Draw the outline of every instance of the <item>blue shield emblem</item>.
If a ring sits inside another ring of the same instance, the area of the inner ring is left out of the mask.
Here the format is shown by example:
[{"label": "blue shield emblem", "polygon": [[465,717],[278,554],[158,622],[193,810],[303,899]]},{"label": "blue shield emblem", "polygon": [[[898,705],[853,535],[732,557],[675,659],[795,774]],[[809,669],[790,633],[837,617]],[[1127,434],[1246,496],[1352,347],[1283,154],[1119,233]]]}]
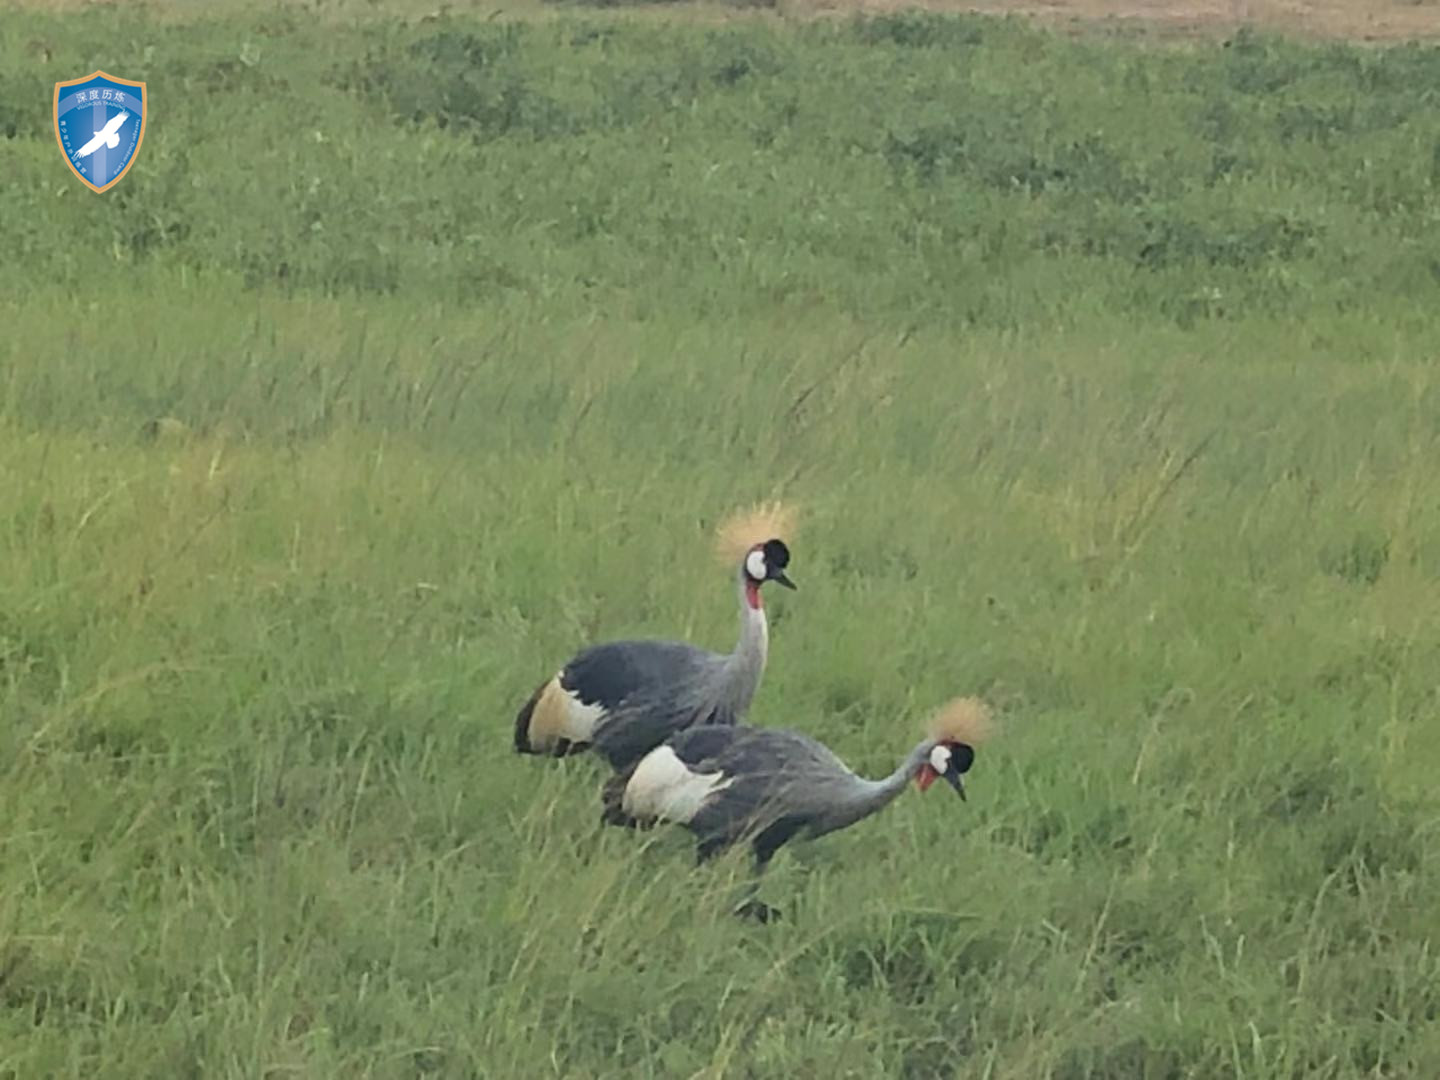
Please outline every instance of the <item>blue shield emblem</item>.
[{"label": "blue shield emblem", "polygon": [[143,141],[146,109],[145,83],[122,80],[98,70],[83,78],[55,84],[54,117],[56,136],[66,162],[79,179],[96,192],[104,192],[118,182],[133,163]]}]

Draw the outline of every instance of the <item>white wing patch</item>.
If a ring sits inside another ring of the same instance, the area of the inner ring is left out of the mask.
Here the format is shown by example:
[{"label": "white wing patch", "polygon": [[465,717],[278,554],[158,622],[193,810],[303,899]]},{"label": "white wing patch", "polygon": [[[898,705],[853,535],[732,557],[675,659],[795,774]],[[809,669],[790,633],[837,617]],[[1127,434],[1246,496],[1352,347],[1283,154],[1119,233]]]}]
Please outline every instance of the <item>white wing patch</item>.
[{"label": "white wing patch", "polygon": [[566,696],[562,735],[573,742],[591,742],[597,724],[606,714],[605,708],[598,704],[587,704],[581,701],[575,693],[562,687]]},{"label": "white wing patch", "polygon": [[692,772],[668,746],[661,746],[647,755],[635,769],[622,797],[622,807],[629,816],[641,819],[658,819],[678,824],[688,824],[699,811],[708,798],[731,785],[734,778],[725,778],[722,772],[704,774]]},{"label": "white wing patch", "polygon": [[528,741],[537,752],[546,752],[552,749],[563,739],[573,743],[590,743],[596,726],[605,714],[604,708],[597,704],[585,704],[572,692],[561,685],[561,675],[556,675],[543,687],[532,711],[528,732]]}]

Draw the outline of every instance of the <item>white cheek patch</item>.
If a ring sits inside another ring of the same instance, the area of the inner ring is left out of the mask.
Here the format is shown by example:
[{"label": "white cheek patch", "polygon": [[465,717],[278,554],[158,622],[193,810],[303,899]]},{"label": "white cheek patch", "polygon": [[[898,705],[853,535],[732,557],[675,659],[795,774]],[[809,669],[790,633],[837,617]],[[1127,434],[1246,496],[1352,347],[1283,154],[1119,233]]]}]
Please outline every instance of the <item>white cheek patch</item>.
[{"label": "white cheek patch", "polygon": [[929,759],[931,767],[937,774],[944,775],[950,767],[951,761],[951,752],[949,748],[942,745],[938,745],[932,749]]},{"label": "white cheek patch", "polygon": [[757,549],[750,552],[745,560],[745,568],[748,575],[758,581],[764,581],[767,576],[767,568],[763,552]]}]

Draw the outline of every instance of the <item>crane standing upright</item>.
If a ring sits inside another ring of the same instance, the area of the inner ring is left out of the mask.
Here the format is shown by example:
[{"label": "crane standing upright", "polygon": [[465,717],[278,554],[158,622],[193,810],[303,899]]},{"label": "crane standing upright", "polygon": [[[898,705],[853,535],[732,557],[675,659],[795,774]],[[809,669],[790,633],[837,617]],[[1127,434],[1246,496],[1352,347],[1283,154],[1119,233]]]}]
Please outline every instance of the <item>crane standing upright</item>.
[{"label": "crane standing upright", "polygon": [[585,649],[535,690],[516,716],[514,744],[517,753],[565,756],[593,747],[617,770],[626,768],[674,734],[696,725],[731,725],[743,718],[760,683],[768,656],[768,626],[760,589],[769,580],[795,590],[786,570],[791,557],[783,537],[792,534],[795,514],[782,504],[768,504],[729,518],[718,531],[718,549],[735,573],[740,607],[740,631],[737,645],[730,654],[717,654],[680,641],[627,640],[602,644]]},{"label": "crane standing upright", "polygon": [[[888,806],[912,780],[922,792],[937,778],[944,778],[963,799],[965,794],[961,776],[974,764],[975,748],[990,733],[990,712],[977,698],[956,698],[934,716],[929,733],[886,779],[874,780],[859,777],[822,743],[794,731],[743,726],[695,728],[678,733],[606,783],[603,795],[605,823],[630,826],[669,822],[687,827],[697,838],[697,861],[702,863],[741,840],[752,845],[756,880],[780,847],[794,837],[817,837],[849,826]],[[776,913],[751,897],[736,912],[766,921]]]}]

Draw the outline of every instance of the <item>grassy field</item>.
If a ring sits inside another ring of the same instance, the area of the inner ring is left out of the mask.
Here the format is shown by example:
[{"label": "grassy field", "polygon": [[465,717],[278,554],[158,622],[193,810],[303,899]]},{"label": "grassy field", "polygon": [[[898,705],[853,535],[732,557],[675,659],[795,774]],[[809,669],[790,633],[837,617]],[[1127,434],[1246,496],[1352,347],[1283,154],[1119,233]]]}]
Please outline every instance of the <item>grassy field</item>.
[{"label": "grassy field", "polygon": [[[0,1077],[43,1077],[1416,1077],[1440,1076],[1440,727],[1440,307],[1440,50],[1236,38],[1166,44],[1050,33],[1010,20],[903,15],[860,21],[547,8],[524,22],[262,5],[204,19],[156,10],[8,11],[0,26],[0,806]],[[865,773],[888,772],[946,696],[983,693],[1005,723],[970,775],[970,801],[909,794],[879,818],[779,857],[762,893],[786,918],[762,928],[726,916],[744,860],[696,871],[684,835],[600,829],[598,762],[515,758],[510,721],[527,692],[583,642],[639,633],[730,647],[735,601],[708,548],[719,515],[772,495],[805,508],[791,569],[802,591],[772,598],[772,661],[752,718],[817,734]],[[68,175],[51,134],[51,85],[97,68],[149,82],[151,125],[135,168],[101,197]]]}]

